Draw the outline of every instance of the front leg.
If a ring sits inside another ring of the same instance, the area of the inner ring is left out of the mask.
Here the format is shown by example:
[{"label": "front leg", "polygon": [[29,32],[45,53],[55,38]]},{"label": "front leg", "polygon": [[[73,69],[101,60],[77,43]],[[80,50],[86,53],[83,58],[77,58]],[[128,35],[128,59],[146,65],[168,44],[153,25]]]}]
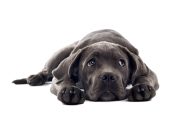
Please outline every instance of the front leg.
[{"label": "front leg", "polygon": [[154,97],[156,93],[154,88],[152,86],[145,83],[141,84],[138,84],[133,86],[133,88],[129,91],[128,98],[129,101],[147,101],[152,100],[150,99]]},{"label": "front leg", "polygon": [[58,100],[59,100],[65,104],[69,105],[73,105],[80,104],[84,103],[85,99],[85,95],[84,91],[83,91],[77,87],[75,86],[66,86],[62,88],[61,89],[58,93],[57,96]]},{"label": "front leg", "polygon": [[129,90],[128,96],[128,100],[131,101],[148,101],[152,99],[156,94],[156,90],[158,89],[158,86],[159,88],[156,75],[150,70],[149,72],[150,72],[149,74],[145,76],[141,76],[136,79],[133,83],[132,85],[134,86]]},{"label": "front leg", "polygon": [[[61,62],[56,69],[54,69],[52,73],[54,77],[53,80],[53,82],[52,93],[56,94],[58,99],[59,100],[65,104],[71,105],[82,104],[85,100],[85,95],[84,91],[81,90],[81,86],[76,85],[80,82],[79,79],[79,64],[82,50],[81,49],[79,50],[73,54],[72,54]],[[55,91],[54,89],[54,86],[55,87]]]}]

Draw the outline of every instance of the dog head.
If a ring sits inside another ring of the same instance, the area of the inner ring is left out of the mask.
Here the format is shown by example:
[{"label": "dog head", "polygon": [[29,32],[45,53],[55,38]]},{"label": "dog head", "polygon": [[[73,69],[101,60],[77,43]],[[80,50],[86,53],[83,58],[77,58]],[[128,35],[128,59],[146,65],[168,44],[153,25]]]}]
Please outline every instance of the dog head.
[{"label": "dog head", "polygon": [[103,101],[120,100],[125,99],[127,94],[126,89],[127,86],[130,82],[135,80],[135,77],[145,70],[147,70],[145,66],[142,61],[141,61],[137,55],[131,52],[125,47],[123,47],[117,44],[115,44],[108,42],[100,42],[88,46],[72,54],[62,62],[61,63],[53,72],[54,77],[58,79],[63,79],[60,81],[64,81],[69,80],[74,83],[79,85],[79,87],[83,88],[85,91],[87,99],[94,101]]}]

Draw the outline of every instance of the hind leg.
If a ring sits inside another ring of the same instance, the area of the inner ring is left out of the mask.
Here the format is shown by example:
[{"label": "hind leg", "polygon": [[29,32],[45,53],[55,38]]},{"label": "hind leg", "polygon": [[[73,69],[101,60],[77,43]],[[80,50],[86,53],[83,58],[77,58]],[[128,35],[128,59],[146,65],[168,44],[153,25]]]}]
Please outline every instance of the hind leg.
[{"label": "hind leg", "polygon": [[50,59],[46,64],[42,71],[34,75],[29,76],[28,78],[20,79],[13,81],[13,83],[18,84],[28,84],[32,86],[42,85],[46,83],[45,82],[51,81],[53,77],[52,72],[59,64],[62,61],[69,56],[72,51],[73,50],[75,46],[78,42],[75,42],[75,43],[71,45],[56,52]]},{"label": "hind leg", "polygon": [[45,82],[51,81],[53,77],[52,72],[59,64],[62,61],[69,56],[73,49],[74,49],[75,45],[77,42],[67,47],[60,50],[54,54],[46,64],[43,70],[39,73],[35,75],[32,75],[28,77],[27,82],[28,84],[34,86],[38,85],[42,85],[46,83]]},{"label": "hind leg", "polygon": [[45,84],[45,82],[51,81],[53,77],[52,76],[51,74],[47,74],[49,73],[45,71],[43,71],[37,74],[33,75],[32,75],[27,78],[27,83],[32,86],[36,86]]}]

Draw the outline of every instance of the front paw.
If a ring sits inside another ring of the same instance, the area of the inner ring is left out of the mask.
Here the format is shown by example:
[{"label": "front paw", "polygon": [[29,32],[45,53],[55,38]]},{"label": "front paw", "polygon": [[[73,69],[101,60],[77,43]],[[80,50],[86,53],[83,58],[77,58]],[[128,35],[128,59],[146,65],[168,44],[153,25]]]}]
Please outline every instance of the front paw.
[{"label": "front paw", "polygon": [[74,86],[70,87],[66,87],[62,88],[60,92],[59,92],[57,97],[58,99],[59,100],[63,102],[64,104],[71,105],[81,104],[84,103],[85,99],[85,93],[80,89],[76,87],[72,87]]},{"label": "front paw", "polygon": [[155,90],[152,86],[145,84],[140,84],[133,86],[133,87],[129,92],[128,97],[128,101],[148,101],[153,97],[154,97],[156,93],[155,94]]}]

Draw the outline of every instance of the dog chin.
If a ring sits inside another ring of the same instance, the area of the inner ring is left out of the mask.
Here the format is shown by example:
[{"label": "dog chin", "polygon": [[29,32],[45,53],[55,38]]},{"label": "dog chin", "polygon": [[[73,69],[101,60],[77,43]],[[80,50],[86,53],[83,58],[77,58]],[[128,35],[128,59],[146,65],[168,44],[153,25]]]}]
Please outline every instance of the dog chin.
[{"label": "dog chin", "polygon": [[105,92],[102,94],[101,95],[99,98],[99,101],[112,101],[116,100],[116,97],[113,93],[109,92]]}]

